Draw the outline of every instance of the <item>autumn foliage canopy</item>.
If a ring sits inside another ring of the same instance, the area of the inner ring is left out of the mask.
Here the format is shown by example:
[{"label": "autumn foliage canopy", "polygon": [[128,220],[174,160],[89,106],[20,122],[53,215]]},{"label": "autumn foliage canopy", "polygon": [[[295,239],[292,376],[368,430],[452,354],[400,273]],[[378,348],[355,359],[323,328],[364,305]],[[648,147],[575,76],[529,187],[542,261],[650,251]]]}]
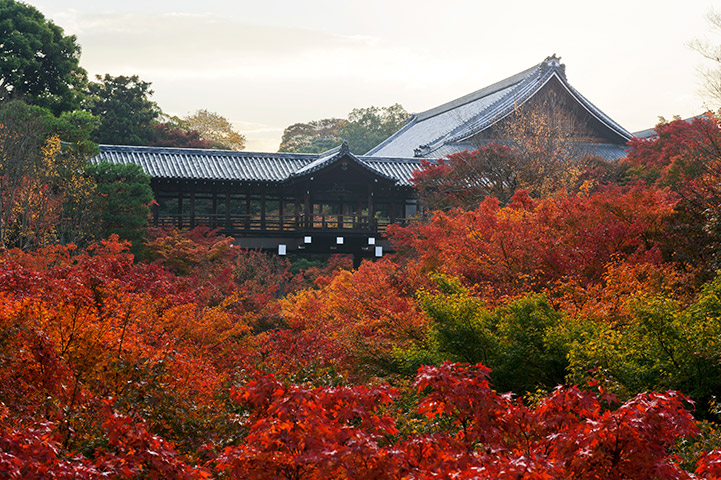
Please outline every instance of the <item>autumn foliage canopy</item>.
[{"label": "autumn foliage canopy", "polygon": [[[721,478],[721,432],[718,428],[717,396],[721,390],[721,279],[717,276],[718,122],[711,118],[659,125],[659,138],[632,141],[628,157],[608,172],[585,171],[576,187],[539,196],[519,187],[504,199],[476,189],[453,189],[452,158],[416,175],[421,183],[444,169],[449,185],[436,200],[444,204],[408,226],[389,226],[387,236],[396,246],[397,254],[352,270],[340,259],[299,272],[287,260],[237,248],[231,239],[208,230],[148,230],[135,258],[128,243],[114,235],[86,246],[44,241],[0,254],[0,478],[236,479],[668,479]],[[514,155],[508,147],[493,146],[485,154]],[[28,220],[28,232],[43,226]]]}]

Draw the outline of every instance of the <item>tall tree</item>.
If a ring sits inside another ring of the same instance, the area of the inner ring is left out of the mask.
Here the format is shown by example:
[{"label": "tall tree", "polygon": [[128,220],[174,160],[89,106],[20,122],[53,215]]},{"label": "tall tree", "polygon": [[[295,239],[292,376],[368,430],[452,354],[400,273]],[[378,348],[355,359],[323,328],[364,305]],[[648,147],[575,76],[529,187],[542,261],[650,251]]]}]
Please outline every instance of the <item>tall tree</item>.
[{"label": "tall tree", "polygon": [[102,237],[112,234],[118,234],[122,239],[131,241],[136,250],[140,247],[144,238],[150,211],[149,206],[153,199],[153,194],[150,185],[150,177],[146,175],[140,166],[133,164],[123,164],[99,163],[88,168],[87,172],[97,183],[96,193],[98,194],[96,201],[101,220]]},{"label": "tall tree", "polygon": [[628,154],[623,163],[629,167],[627,175],[632,180],[642,180],[661,188],[669,188],[680,198],[671,228],[668,233],[669,244],[666,252],[670,259],[684,264],[688,269],[711,275],[721,266],[721,150],[721,117],[710,114],[686,121],[678,119],[669,123],[663,122],[655,126],[656,136],[647,139],[635,138],[630,141]]},{"label": "tall tree", "polygon": [[351,151],[355,154],[363,154],[384,140],[403,126],[409,115],[401,105],[395,104],[388,107],[377,107],[359,108],[353,109],[345,120],[331,118],[291,125],[285,129],[279,149],[282,152],[312,153],[319,153],[339,145],[343,140],[347,140]]},{"label": "tall tree", "polygon": [[57,115],[64,111],[70,111],[79,107],[82,89],[87,82],[87,73],[79,65],[80,49],[75,36],[66,36],[61,28],[45,18],[42,14],[32,6],[12,0],[0,0],[0,99],[24,97],[30,103],[48,108]]},{"label": "tall tree", "polygon": [[340,136],[348,141],[351,151],[356,154],[364,154],[387,138],[403,126],[409,115],[405,109],[399,104],[395,104],[388,107],[380,107],[356,108],[351,111],[346,122],[342,124],[339,130]]},{"label": "tall tree", "polygon": [[143,81],[136,75],[130,76],[113,76],[106,74],[102,76],[96,76],[97,81],[88,85],[89,96],[87,100],[87,109],[101,120],[92,138],[99,143],[123,145],[147,145],[154,137],[152,123],[160,114],[160,110],[156,103],[148,99],[154,92],[150,89],[151,83]]},{"label": "tall tree", "polygon": [[585,122],[578,115],[576,111],[578,107],[569,103],[565,97],[551,91],[531,105],[518,109],[491,134],[492,139],[510,146],[516,157],[516,162],[510,176],[517,188],[526,190],[535,198],[542,198],[550,196],[560,190],[570,191],[578,186],[578,178],[586,167],[590,156],[586,146],[592,139]]},{"label": "tall tree", "polygon": [[198,132],[201,138],[209,143],[211,148],[227,149],[232,150],[244,150],[246,140],[245,136],[234,130],[229,120],[217,113],[211,112],[205,109],[200,109],[193,114],[186,117],[182,120],[181,125],[185,130]]},{"label": "tall tree", "polygon": [[318,153],[328,150],[340,144],[343,140],[339,133],[339,128],[345,120],[334,118],[316,120],[305,123],[297,123],[290,126],[284,130],[279,150],[279,152]]},{"label": "tall tree", "polygon": [[[503,204],[507,204],[518,189],[526,190],[533,198],[546,198],[562,190],[573,193],[582,185],[584,176],[595,178],[602,173],[610,174],[611,167],[599,168],[599,162],[608,163],[590,155],[587,146],[590,135],[584,123],[564,100],[551,92],[532,105],[524,106],[486,132],[482,132],[469,140],[476,150],[457,153],[435,162],[424,162],[422,168],[414,174],[413,180],[424,202],[433,209],[445,209],[459,207],[470,209],[476,208],[486,196],[494,196]],[[604,172],[590,173],[595,166]]]},{"label": "tall tree", "polygon": [[165,122],[161,123],[154,123],[152,126],[154,133],[154,138],[149,142],[148,146],[183,148],[200,148],[202,149],[213,148],[213,145],[208,141],[202,138],[198,132],[194,130],[186,130],[172,122]]}]

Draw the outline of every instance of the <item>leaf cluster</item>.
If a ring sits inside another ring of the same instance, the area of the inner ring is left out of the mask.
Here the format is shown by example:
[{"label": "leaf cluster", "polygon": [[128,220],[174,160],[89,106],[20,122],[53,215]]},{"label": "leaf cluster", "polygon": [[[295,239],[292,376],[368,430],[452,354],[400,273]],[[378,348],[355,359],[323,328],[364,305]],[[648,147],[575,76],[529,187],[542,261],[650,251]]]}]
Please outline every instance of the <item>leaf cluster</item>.
[{"label": "leaf cluster", "polygon": [[0,5],[0,100],[25,98],[29,103],[50,109],[56,116],[64,112],[76,110],[79,106],[87,80],[87,73],[79,65],[80,49],[75,36],[66,36],[61,28],[45,18],[38,10],[31,6],[14,0],[1,0]]},{"label": "leaf cluster", "polygon": [[350,149],[354,154],[362,155],[384,140],[404,125],[409,115],[399,103],[388,107],[378,107],[356,108],[351,111],[346,119],[340,119],[332,118],[291,125],[285,129],[279,149],[280,152],[312,153],[320,153],[337,146],[347,140]]}]

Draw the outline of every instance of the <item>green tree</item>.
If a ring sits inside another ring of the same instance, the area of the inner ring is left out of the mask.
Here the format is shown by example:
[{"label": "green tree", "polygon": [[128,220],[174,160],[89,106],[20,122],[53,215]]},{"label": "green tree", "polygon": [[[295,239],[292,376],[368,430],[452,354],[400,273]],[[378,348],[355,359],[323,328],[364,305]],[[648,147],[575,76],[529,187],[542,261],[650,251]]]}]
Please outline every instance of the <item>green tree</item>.
[{"label": "green tree", "polygon": [[95,204],[100,220],[100,233],[104,237],[114,233],[122,239],[131,241],[135,252],[139,251],[145,236],[150,212],[149,206],[153,199],[153,194],[150,184],[150,178],[137,164],[114,164],[106,162],[102,162],[88,167],[87,172],[97,183]]},{"label": "green tree", "polygon": [[56,116],[62,112],[76,110],[80,104],[83,89],[87,81],[87,73],[79,65],[80,49],[75,36],[66,36],[61,28],[45,18],[42,14],[32,6],[12,0],[0,0],[0,100],[24,97],[28,103],[49,108]]},{"label": "green tree", "polygon": [[479,298],[474,296],[455,279],[437,274],[434,279],[440,291],[435,293],[423,292],[418,299],[432,322],[425,338],[404,351],[398,350],[396,354],[402,370],[409,374],[415,371],[421,364],[439,364],[445,361],[455,361],[486,364],[492,370],[491,377],[499,391],[512,391],[518,394],[533,392],[538,388],[549,390],[564,382],[570,338],[561,314],[553,308],[542,295],[530,295],[493,309],[486,308]]},{"label": "green tree", "polygon": [[338,131],[344,120],[335,118],[326,119],[294,124],[288,127],[284,130],[279,150],[279,152],[312,153],[320,153],[330,149],[340,144],[343,140]]},{"label": "green tree", "polygon": [[204,109],[200,109],[191,115],[184,117],[180,123],[180,126],[187,131],[194,131],[198,132],[201,138],[210,144],[210,148],[226,149],[239,151],[244,149],[246,140],[245,136],[236,131],[228,120],[224,117],[218,114]]},{"label": "green tree", "polygon": [[714,419],[717,399],[721,391],[721,289],[721,275],[705,285],[695,302],[686,308],[679,302],[667,296],[655,295],[640,296],[629,302],[630,315],[623,321],[616,323],[595,323],[591,334],[576,337],[569,351],[569,379],[575,383],[584,381],[590,372],[608,382],[616,393],[627,399],[640,392],[661,389],[672,389],[682,391],[695,401],[697,416]]},{"label": "green tree", "polygon": [[291,125],[285,129],[279,149],[280,152],[319,153],[339,145],[343,140],[347,140],[351,151],[355,154],[364,154],[403,126],[409,115],[401,105],[395,104],[388,107],[380,107],[357,108],[351,111],[346,120],[331,118]]},{"label": "green tree", "polygon": [[405,123],[409,115],[399,103],[388,107],[379,107],[357,108],[351,111],[347,120],[340,126],[339,133],[342,138],[347,140],[351,151],[356,154],[364,154],[401,128]]},{"label": "green tree", "polygon": [[101,120],[93,135],[93,141],[104,144],[131,145],[148,145],[154,138],[153,122],[160,114],[160,110],[156,103],[148,99],[154,92],[150,89],[151,83],[143,81],[136,75],[130,76],[112,76],[108,74],[104,76],[96,76],[97,82],[91,82],[88,87],[87,109]]}]

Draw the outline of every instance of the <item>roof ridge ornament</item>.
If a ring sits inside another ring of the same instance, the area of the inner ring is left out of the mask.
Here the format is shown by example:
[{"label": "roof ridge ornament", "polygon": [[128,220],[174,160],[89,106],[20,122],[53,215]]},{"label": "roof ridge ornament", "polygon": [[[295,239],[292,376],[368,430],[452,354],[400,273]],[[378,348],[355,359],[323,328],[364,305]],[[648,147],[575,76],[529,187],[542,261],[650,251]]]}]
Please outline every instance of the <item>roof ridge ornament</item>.
[{"label": "roof ridge ornament", "polygon": [[430,154],[431,150],[432,150],[429,144],[423,144],[414,149],[414,157],[422,157],[426,155]]},{"label": "roof ridge ornament", "polygon": [[347,139],[344,139],[339,149],[339,154],[341,155],[345,155],[350,153],[349,145]]},{"label": "roof ridge ornament", "polygon": [[561,62],[561,58],[554,53],[543,61],[541,65],[541,69],[545,72],[551,70],[555,70],[561,75],[563,79],[566,79],[565,70],[565,65]]}]

